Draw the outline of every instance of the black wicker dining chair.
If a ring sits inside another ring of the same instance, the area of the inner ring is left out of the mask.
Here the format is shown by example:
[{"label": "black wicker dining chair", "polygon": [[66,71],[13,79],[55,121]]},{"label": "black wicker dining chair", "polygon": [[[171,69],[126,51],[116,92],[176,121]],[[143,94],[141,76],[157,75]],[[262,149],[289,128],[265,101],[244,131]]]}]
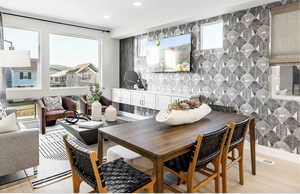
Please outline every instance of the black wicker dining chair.
[{"label": "black wicker dining chair", "polygon": [[80,190],[80,185],[83,180],[89,185],[97,192],[106,193],[104,192],[119,193],[130,193],[139,192],[145,190],[149,192],[153,192],[153,186],[155,182],[150,176],[136,169],[120,159],[105,163],[100,163],[95,152],[92,152],[81,146],[77,143],[71,138],[66,135],[63,137],[72,171],[73,191],[74,193],[78,193]]},{"label": "black wicker dining chair", "polygon": [[[226,193],[228,189],[227,188],[227,170],[237,163],[239,164],[239,174],[240,184],[243,185],[244,183],[244,141],[249,127],[250,121],[251,120],[247,119],[239,123],[232,123],[227,126],[231,129],[231,133],[229,133],[224,148],[224,150],[222,158],[222,175],[221,173],[222,181],[222,189],[223,193]],[[238,152],[238,156],[236,158],[235,150],[239,151]]]},{"label": "black wicker dining chair", "polygon": [[214,105],[209,105],[213,111],[225,112],[232,113],[237,113],[238,111],[236,107],[228,106],[216,105],[212,104]]},{"label": "black wicker dining chair", "polygon": [[[229,127],[225,127],[217,131],[203,136],[197,136],[197,140],[194,146],[192,146],[191,151],[176,158],[165,162],[164,166],[164,170],[167,171],[183,180],[187,185],[187,192],[194,192],[204,186],[209,182],[215,180],[215,192],[220,192],[220,176],[221,158],[225,142],[229,131]],[[196,170],[207,177],[207,178],[194,186],[194,181]],[[165,184],[166,188],[173,192],[182,192],[171,185]],[[211,162],[214,168],[212,169],[207,166]]]}]

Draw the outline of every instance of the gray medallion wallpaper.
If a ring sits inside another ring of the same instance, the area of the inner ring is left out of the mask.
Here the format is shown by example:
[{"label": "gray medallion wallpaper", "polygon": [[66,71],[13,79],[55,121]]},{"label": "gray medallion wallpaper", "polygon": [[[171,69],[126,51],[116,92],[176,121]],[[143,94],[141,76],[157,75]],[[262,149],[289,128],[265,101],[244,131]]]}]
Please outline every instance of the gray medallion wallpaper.
[{"label": "gray medallion wallpaper", "polygon": [[[257,136],[258,142],[261,145],[282,149],[293,153],[300,154],[300,103],[293,101],[288,101],[276,100],[271,98],[270,77],[271,69],[269,65],[270,25],[270,8],[284,4],[295,2],[295,1],[284,1],[227,14],[221,16],[160,30],[139,36],[135,37],[134,62],[134,67],[135,71],[140,72],[143,78],[147,80],[148,86],[148,90],[155,91],[173,93],[184,93],[192,95],[203,95],[217,99],[218,104],[229,106],[238,106],[241,113],[256,117]],[[137,44],[139,39],[146,36],[150,40],[179,35],[179,34],[192,33],[192,73],[153,73],[147,72],[145,57],[139,57],[137,53]],[[199,49],[200,45],[200,24],[212,22],[218,20],[222,20],[224,24],[224,38],[223,49],[216,49],[203,51]],[[156,111],[137,108],[136,111],[146,114],[152,114]]]}]

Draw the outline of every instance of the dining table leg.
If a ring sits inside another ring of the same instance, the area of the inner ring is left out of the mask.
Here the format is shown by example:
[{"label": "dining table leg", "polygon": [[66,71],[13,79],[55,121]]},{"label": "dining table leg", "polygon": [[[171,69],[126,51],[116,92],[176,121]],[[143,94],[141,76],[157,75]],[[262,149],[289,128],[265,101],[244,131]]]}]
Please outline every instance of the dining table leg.
[{"label": "dining table leg", "polygon": [[153,167],[155,175],[156,181],[154,188],[155,193],[163,193],[164,189],[164,176],[163,167],[163,163],[161,159],[157,159],[153,161]]},{"label": "dining table leg", "polygon": [[97,150],[98,154],[98,158],[101,164],[103,161],[103,146],[104,140],[103,135],[99,130],[98,132],[98,149],[97,147],[98,151]]},{"label": "dining table leg", "polygon": [[252,174],[255,175],[256,175],[256,133],[255,120],[254,118],[250,120],[249,130],[250,136],[250,144],[251,156],[251,160]]}]

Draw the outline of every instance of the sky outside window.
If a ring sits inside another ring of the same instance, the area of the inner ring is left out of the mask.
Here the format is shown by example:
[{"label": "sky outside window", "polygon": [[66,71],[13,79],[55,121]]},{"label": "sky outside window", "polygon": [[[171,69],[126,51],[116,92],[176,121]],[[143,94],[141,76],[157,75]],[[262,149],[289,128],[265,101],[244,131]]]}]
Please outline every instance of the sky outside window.
[{"label": "sky outside window", "polygon": [[77,65],[87,63],[91,63],[96,67],[98,67],[98,42],[97,40],[93,40],[74,37],[67,36],[55,35],[51,34],[50,37],[50,64],[53,65],[62,65],[70,67],[73,67]]},{"label": "sky outside window", "polygon": [[[37,32],[25,30],[10,28],[4,28],[3,33],[4,31],[4,39],[12,42],[14,47],[15,47],[15,50],[30,50],[31,56],[31,58],[38,58],[39,56],[39,33]],[[8,50],[10,45],[8,44],[10,43],[5,43],[5,49]]]}]

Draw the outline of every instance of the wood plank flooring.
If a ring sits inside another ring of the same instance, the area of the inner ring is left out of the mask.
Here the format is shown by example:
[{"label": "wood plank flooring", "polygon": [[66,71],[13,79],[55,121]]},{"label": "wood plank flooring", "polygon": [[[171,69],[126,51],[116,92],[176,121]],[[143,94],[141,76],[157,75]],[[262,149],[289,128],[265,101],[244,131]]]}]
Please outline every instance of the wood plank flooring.
[{"label": "wood plank flooring", "polygon": [[[234,168],[230,170],[229,177],[229,185],[228,183],[229,192],[238,193],[248,193],[267,192],[271,193],[284,192],[300,192],[300,167],[299,163],[294,163],[258,154],[258,157],[273,161],[275,163],[272,165],[261,162],[257,162],[257,175],[252,177],[250,169],[251,169],[248,150],[245,155],[246,155],[245,168],[245,186],[238,185],[238,169]],[[12,184],[6,186],[6,188],[0,190],[0,193],[29,193],[33,192],[42,193],[71,193],[72,189],[71,178],[66,179],[38,189],[32,189],[29,179],[25,179]],[[143,170],[147,170],[151,169],[151,162],[145,159],[139,159],[135,161],[134,160],[133,165],[136,165]],[[199,190],[199,192],[214,192],[214,184],[209,184],[203,189]],[[81,186],[81,192],[90,192],[92,189],[87,185],[83,183]],[[179,188],[185,188],[185,185],[180,185]],[[202,177],[196,177],[197,180]],[[167,190],[164,191],[168,192]]]}]

